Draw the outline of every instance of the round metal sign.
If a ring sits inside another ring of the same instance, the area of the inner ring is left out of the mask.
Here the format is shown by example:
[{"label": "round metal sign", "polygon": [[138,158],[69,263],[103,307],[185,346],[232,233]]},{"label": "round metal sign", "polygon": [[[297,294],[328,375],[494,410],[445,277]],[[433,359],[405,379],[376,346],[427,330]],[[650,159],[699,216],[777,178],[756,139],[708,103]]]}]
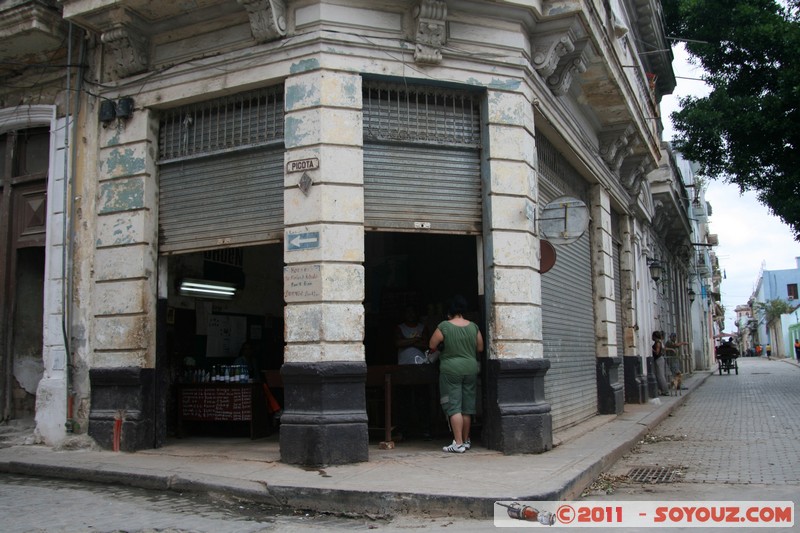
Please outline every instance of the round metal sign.
[{"label": "round metal sign", "polygon": [[539,226],[541,233],[553,244],[571,244],[580,238],[588,227],[589,219],[589,213],[585,203],[575,197],[562,196],[549,203],[543,208]]},{"label": "round metal sign", "polygon": [[540,274],[543,274],[547,272],[555,265],[557,256],[555,247],[547,240],[542,239],[540,242]]}]

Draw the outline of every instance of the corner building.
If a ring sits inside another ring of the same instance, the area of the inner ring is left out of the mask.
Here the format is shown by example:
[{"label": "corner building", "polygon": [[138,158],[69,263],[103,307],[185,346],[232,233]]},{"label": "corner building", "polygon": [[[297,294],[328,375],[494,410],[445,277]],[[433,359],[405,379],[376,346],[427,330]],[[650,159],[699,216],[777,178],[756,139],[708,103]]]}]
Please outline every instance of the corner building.
[{"label": "corner building", "polygon": [[[201,379],[237,355],[241,342],[251,342],[281,401],[280,443],[283,462],[312,465],[368,461],[375,402],[367,383],[371,369],[397,362],[392,333],[404,307],[414,305],[434,328],[451,294],[464,293],[488,343],[482,361],[478,429],[483,445],[507,453],[539,453],[552,449],[552,433],[602,413],[623,412],[622,356],[644,357],[637,323],[648,302],[647,252],[654,209],[647,177],[663,157],[658,103],[675,85],[658,1],[361,1],[203,0],[190,9],[173,2],[62,0],[63,19],[83,35],[86,45],[80,106],[72,109],[78,131],[69,219],[75,234],[69,276],[71,376],[54,377],[69,399],[41,401],[38,409],[58,420],[64,403],[85,406],[77,421],[101,446],[131,451],[160,445],[179,429],[177,391],[183,381]],[[588,222],[585,229],[563,239],[571,227],[545,235],[544,228],[567,202]],[[216,281],[235,290],[234,296],[209,299],[184,292],[186,280]]]}]

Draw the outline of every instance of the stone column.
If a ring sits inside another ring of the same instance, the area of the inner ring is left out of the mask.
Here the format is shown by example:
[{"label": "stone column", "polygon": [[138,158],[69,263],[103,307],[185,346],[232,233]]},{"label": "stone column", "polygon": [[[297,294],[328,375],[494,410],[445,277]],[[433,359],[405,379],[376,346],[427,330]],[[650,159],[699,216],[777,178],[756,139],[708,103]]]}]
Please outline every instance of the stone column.
[{"label": "stone column", "polygon": [[623,360],[617,356],[617,343],[623,341],[616,336],[616,307],[619,295],[615,295],[613,260],[613,245],[611,225],[610,195],[601,185],[597,184],[590,189],[590,202],[592,242],[592,266],[594,277],[595,330],[597,363],[596,369],[598,398],[598,407],[600,414],[622,414],[624,406],[624,392],[623,385],[619,380],[619,367]]},{"label": "stone column", "polygon": [[[368,433],[365,396],[366,366],[364,348],[364,241],[363,160],[360,76],[320,69],[298,73],[285,80],[286,103],[285,136],[287,166],[284,195],[285,229],[285,259],[284,282],[286,347],[282,372],[285,398],[280,434],[281,459],[290,464],[318,465],[360,462],[368,460]],[[318,168],[294,172],[297,161],[319,161]]]},{"label": "stone column", "polygon": [[535,172],[536,158],[532,107],[530,102],[523,94],[489,90],[487,97],[487,126],[485,147],[488,151],[484,171],[484,226],[487,309],[487,348],[489,352],[487,390],[487,408],[484,440],[487,447],[509,453],[542,452],[552,448],[552,424],[549,405],[544,398],[544,378],[550,362],[543,359],[540,263],[539,239],[536,234],[535,216],[538,210]]},{"label": "stone column", "polygon": [[633,218],[628,215],[622,215],[619,221],[620,226],[619,231],[622,241],[620,263],[620,285],[622,293],[617,299],[617,304],[622,305],[623,327],[624,334],[623,345],[624,391],[626,403],[632,403],[639,404],[647,402],[647,379],[644,374],[643,367],[643,361],[638,348],[638,341],[636,311],[634,303],[635,287],[633,241],[634,237]]},{"label": "stone column", "polygon": [[[91,342],[92,362],[89,376],[91,387],[91,404],[88,433],[104,448],[114,447],[114,425],[122,424],[117,443],[122,451],[153,448],[165,432],[164,422],[156,413],[160,392],[155,386],[157,234],[157,183],[155,165],[156,128],[147,110],[138,110],[128,120],[111,123],[100,131],[96,183],[96,207],[93,270],[90,281],[93,322]],[[87,191],[93,184],[86,183]]]}]

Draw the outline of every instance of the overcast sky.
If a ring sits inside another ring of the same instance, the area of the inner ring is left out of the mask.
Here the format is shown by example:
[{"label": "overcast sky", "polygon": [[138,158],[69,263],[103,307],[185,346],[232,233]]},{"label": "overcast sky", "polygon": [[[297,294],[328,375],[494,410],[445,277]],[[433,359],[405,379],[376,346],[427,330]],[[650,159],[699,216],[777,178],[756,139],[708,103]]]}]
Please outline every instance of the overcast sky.
[{"label": "overcast sky", "polygon": [[[765,270],[775,270],[792,269],[797,267],[796,257],[800,257],[800,243],[794,240],[790,229],[758,202],[752,193],[739,194],[738,187],[710,179],[705,199],[711,204],[713,213],[710,219],[710,232],[719,235],[719,245],[715,249],[722,270],[725,275],[721,285],[722,302],[726,310],[725,332],[735,332],[735,307],[746,303],[752,293],[763,262]],[[701,78],[701,70],[688,63],[688,55],[680,44],[673,49],[675,58],[673,67],[677,80],[677,86],[673,94],[662,98],[662,114],[664,122],[664,140],[671,140],[674,132],[669,117],[672,111],[677,110],[679,98],[689,95],[706,95],[708,91],[704,82],[686,78]]]}]

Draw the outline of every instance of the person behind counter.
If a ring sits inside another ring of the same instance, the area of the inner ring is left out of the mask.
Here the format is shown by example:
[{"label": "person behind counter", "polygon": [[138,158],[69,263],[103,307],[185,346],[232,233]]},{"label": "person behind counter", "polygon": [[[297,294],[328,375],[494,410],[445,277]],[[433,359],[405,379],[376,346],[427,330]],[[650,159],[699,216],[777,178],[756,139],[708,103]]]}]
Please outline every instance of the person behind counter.
[{"label": "person behind counter", "polygon": [[254,355],[252,345],[248,342],[244,342],[240,349],[239,355],[234,361],[233,365],[247,365],[249,373],[254,382],[262,384],[263,389],[267,403],[267,407],[268,411],[275,419],[279,419],[282,413],[282,409],[279,403],[272,393],[267,384],[262,379],[262,375],[257,361]]},{"label": "person behind counter", "polygon": [[439,385],[440,389],[440,402],[445,413],[448,417],[454,440],[450,445],[443,447],[443,451],[453,453],[463,453],[471,448],[470,433],[472,416],[476,414],[477,376],[479,369],[477,354],[485,349],[479,326],[463,317],[467,309],[467,302],[463,296],[458,295],[453,298],[448,308],[448,320],[442,321],[435,330],[429,342],[430,352],[436,351],[441,343],[445,343],[439,357],[440,363]]},{"label": "person behind counter", "polygon": [[426,355],[423,351],[427,346],[427,342],[429,338],[429,334],[425,325],[420,322],[416,310],[411,305],[405,309],[403,322],[397,325],[396,332],[397,361],[399,365],[414,364],[419,364],[427,361]]},{"label": "person behind counter", "polygon": [[[411,385],[397,387],[402,393],[399,399],[400,407],[398,417],[400,436],[420,434],[426,439],[430,438],[431,433],[430,392],[428,385]],[[395,342],[397,349],[397,364],[402,365],[412,365],[432,362],[424,352],[430,336],[426,325],[420,321],[416,309],[412,306],[407,306],[404,311],[403,321],[396,328]]]}]

